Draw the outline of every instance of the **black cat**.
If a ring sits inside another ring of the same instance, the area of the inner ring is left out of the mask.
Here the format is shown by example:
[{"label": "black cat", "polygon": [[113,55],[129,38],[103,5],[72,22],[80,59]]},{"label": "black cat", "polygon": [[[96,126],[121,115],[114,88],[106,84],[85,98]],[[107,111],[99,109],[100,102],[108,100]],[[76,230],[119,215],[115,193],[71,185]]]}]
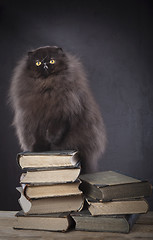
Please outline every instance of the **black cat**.
[{"label": "black cat", "polygon": [[14,112],[14,124],[22,150],[37,151],[62,150],[73,149],[78,150],[83,172],[89,172],[96,171],[99,157],[104,151],[106,143],[106,135],[102,117],[90,91],[85,73],[81,64],[75,57],[65,52],[61,48],[48,46],[46,47],[42,47],[28,53],[19,63],[15,70],[11,84],[10,91],[10,102]]}]

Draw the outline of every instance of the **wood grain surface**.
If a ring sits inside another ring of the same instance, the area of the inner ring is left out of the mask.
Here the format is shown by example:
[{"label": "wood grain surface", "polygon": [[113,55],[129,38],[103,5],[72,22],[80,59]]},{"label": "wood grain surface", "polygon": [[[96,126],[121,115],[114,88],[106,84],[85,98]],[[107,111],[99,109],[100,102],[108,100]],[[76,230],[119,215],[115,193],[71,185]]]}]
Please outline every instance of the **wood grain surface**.
[{"label": "wood grain surface", "polygon": [[14,239],[29,240],[41,239],[46,240],[54,240],[58,239],[65,240],[70,240],[74,239],[79,240],[89,240],[93,239],[102,240],[126,240],[130,239],[135,240],[141,239],[142,240],[152,240],[153,238],[153,212],[149,212],[146,214],[142,214],[138,220],[129,234],[114,233],[100,232],[89,232],[73,231],[65,233],[55,232],[40,231],[28,230],[17,230],[13,229],[13,226],[16,220],[15,216],[16,212],[2,211],[0,211],[0,240],[10,240]]}]

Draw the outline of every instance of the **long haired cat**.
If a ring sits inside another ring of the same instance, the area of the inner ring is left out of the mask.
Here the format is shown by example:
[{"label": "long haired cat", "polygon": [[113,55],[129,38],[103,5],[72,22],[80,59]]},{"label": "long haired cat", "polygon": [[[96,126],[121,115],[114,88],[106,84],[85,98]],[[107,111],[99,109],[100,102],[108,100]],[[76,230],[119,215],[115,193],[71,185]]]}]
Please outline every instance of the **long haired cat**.
[{"label": "long haired cat", "polygon": [[96,103],[90,91],[85,73],[81,64],[74,56],[65,52],[60,47],[53,47],[47,46],[39,48],[28,53],[19,63],[14,72],[9,93],[11,106],[14,112],[14,119],[13,123],[16,129],[17,134],[22,150],[35,151],[65,150],[72,149],[77,150],[78,152],[82,167],[82,172],[92,172],[97,170],[99,156],[105,151],[106,139],[105,129],[101,115]]}]

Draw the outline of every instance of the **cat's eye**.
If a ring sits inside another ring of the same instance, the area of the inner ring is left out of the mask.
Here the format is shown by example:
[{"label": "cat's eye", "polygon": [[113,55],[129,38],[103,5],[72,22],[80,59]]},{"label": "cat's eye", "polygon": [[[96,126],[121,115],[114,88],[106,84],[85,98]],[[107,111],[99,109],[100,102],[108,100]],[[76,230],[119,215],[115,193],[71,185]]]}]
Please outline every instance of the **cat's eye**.
[{"label": "cat's eye", "polygon": [[40,61],[36,61],[36,66],[40,66],[41,64],[41,62]]},{"label": "cat's eye", "polygon": [[51,59],[50,62],[50,64],[55,64],[55,60],[53,59]]}]

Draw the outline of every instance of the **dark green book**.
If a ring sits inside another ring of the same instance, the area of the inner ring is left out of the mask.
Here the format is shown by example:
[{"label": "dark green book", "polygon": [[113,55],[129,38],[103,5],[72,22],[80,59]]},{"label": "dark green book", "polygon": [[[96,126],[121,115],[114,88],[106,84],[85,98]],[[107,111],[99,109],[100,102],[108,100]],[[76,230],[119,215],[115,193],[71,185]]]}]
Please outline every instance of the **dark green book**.
[{"label": "dark green book", "polygon": [[138,218],[139,216],[139,214],[121,215],[115,215],[107,216],[109,215],[101,216],[93,216],[86,210],[85,210],[81,212],[72,213],[71,216],[74,220],[76,224],[75,226],[75,230],[82,231],[89,231],[108,232],[114,232],[125,233],[129,233],[132,227]]},{"label": "dark green book", "polygon": [[96,172],[98,173],[80,175],[80,177],[79,177],[82,182],[80,186],[80,190],[88,197],[90,197],[97,200],[105,202],[105,201],[118,200],[133,198],[147,197],[151,195],[152,191],[152,187],[150,183],[147,181],[143,181],[118,173],[114,171],[105,171],[103,172]]}]

